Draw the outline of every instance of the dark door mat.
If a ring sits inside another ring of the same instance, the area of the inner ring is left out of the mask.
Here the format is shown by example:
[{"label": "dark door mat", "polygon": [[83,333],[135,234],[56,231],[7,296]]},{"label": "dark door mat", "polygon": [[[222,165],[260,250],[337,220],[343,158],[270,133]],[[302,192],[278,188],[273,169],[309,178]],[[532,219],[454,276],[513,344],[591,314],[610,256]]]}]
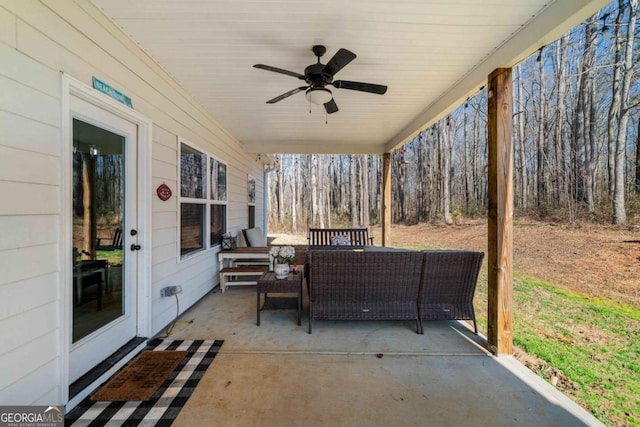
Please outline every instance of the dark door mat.
[{"label": "dark door mat", "polygon": [[143,401],[148,400],[174,370],[186,355],[186,351],[173,351],[169,350],[161,351],[145,350],[130,362],[95,393],[89,398],[93,401]]}]

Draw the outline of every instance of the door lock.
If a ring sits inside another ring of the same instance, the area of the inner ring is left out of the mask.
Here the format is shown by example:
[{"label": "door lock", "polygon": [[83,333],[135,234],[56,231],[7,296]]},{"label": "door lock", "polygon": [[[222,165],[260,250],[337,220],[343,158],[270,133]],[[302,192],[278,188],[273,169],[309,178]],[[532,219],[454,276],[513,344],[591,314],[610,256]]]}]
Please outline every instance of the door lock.
[{"label": "door lock", "polygon": [[141,249],[141,246],[137,244],[131,244],[130,248],[132,251],[136,251]]}]

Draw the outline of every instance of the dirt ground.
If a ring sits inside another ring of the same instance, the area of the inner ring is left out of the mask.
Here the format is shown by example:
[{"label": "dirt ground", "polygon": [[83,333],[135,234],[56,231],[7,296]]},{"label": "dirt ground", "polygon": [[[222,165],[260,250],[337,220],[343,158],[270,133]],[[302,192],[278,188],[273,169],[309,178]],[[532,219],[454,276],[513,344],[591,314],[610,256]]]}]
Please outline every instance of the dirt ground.
[{"label": "dirt ground", "polygon": [[[577,226],[569,226],[530,221],[516,220],[514,228],[514,270],[519,273],[562,286],[575,292],[592,297],[608,299],[640,307],[640,229],[592,224]],[[466,221],[459,225],[440,225],[422,224],[411,226],[393,225],[391,232],[392,246],[416,245],[452,249],[469,249],[487,252],[487,220]],[[377,244],[381,241],[381,229],[373,229]]]}]

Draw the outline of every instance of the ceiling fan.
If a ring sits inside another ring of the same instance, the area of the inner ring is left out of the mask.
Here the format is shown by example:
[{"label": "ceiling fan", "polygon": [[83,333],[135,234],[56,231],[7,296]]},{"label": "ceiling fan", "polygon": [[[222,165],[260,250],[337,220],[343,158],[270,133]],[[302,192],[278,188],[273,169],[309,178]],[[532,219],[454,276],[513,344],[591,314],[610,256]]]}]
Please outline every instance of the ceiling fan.
[{"label": "ceiling fan", "polygon": [[338,108],[333,98],[333,93],[324,86],[330,85],[338,89],[348,89],[383,95],[387,92],[387,86],[374,84],[342,80],[333,80],[336,73],[356,58],[355,54],[346,49],[341,48],[329,61],[326,65],[321,63],[320,59],[326,52],[325,46],[315,45],[312,50],[317,59],[317,63],[306,67],[303,74],[298,73],[262,64],[254,64],[254,68],[275,72],[295,77],[306,82],[308,86],[301,86],[267,101],[268,104],[273,104],[299,92],[305,91],[305,96],[307,100],[315,104],[324,106],[328,114],[337,112]]}]

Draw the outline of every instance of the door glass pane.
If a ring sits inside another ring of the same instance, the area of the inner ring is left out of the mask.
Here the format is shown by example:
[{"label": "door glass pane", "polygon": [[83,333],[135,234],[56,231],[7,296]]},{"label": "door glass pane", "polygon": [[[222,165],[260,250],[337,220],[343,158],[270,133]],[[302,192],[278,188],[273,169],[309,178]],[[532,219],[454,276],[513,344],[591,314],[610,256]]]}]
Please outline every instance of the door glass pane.
[{"label": "door glass pane", "polygon": [[123,293],[124,280],[123,235],[124,216],[125,162],[124,154],[125,142],[124,137],[81,121],[74,118],[73,123],[73,269],[73,343],[106,325],[124,314]]}]

